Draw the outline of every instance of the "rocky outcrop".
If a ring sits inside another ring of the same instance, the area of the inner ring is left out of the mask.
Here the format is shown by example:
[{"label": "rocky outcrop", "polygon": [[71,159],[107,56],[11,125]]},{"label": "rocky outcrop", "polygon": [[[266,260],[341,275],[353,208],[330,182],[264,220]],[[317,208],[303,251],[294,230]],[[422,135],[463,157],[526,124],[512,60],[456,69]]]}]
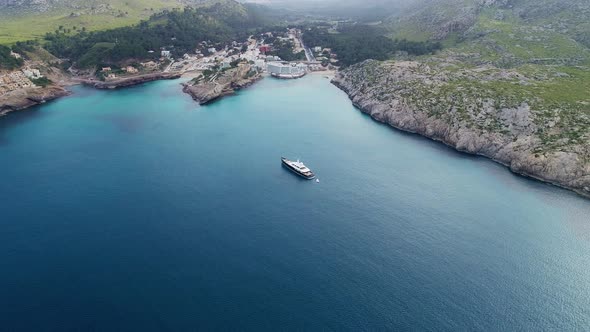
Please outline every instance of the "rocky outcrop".
[{"label": "rocky outcrop", "polygon": [[[491,73],[489,68],[459,73],[441,71],[428,65],[412,62],[380,63],[376,61],[367,61],[340,72],[332,82],[348,94],[353,103],[363,112],[368,114],[376,120],[390,125],[401,130],[418,134],[443,143],[460,151],[487,157],[507,166],[514,172],[573,190],[585,196],[590,196],[590,148],[584,138],[588,130],[587,126],[581,126],[579,131],[571,126],[560,128],[559,123],[566,114],[564,110],[558,110],[555,117],[548,116],[549,111],[536,109],[540,104],[531,105],[524,100],[507,100],[499,95],[486,94],[486,85],[493,85],[504,80],[513,84],[533,84],[517,73],[502,70]],[[578,123],[589,120],[579,114]],[[554,136],[559,139],[551,141]],[[456,75],[462,75],[459,80]]]},{"label": "rocky outcrop", "polygon": [[201,76],[197,78],[189,83],[184,85],[183,91],[188,94],[201,105],[209,103],[227,95],[233,94],[237,90],[244,88],[258,81],[262,76],[256,69],[246,64],[242,64],[235,68],[213,74],[207,77]]},{"label": "rocky outcrop", "polygon": [[100,81],[88,79],[79,79],[78,81],[83,84],[89,86],[99,89],[116,89],[120,88],[133,86],[149,82],[158,80],[171,79],[176,79],[181,77],[181,73],[175,72],[170,73],[162,72],[156,72],[158,73],[153,73],[129,77],[125,77],[104,81]]},{"label": "rocky outcrop", "polygon": [[44,88],[39,87],[23,89],[19,90],[0,96],[0,115],[4,115],[12,111],[16,111],[21,110],[40,104],[68,95],[70,92],[59,86],[52,85]]}]

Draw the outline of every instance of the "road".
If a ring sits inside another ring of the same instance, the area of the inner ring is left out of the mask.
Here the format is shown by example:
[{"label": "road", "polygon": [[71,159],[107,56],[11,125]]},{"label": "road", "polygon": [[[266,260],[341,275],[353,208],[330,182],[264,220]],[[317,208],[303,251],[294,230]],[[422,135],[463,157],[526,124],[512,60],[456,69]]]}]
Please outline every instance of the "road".
[{"label": "road", "polygon": [[299,41],[302,48],[304,49],[306,57],[308,62],[316,62],[316,60],[311,49],[304,44],[301,33],[299,33],[298,37],[297,37]]},{"label": "road", "polygon": [[164,69],[164,72],[170,72],[170,70],[172,66],[172,65],[176,62],[172,60],[170,64],[165,68],[167,69]]}]

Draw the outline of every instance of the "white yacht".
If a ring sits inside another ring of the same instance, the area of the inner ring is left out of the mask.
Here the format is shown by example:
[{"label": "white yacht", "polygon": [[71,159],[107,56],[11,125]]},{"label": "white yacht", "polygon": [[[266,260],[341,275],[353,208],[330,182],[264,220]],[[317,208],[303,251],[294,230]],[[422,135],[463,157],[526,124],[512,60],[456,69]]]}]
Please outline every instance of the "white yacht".
[{"label": "white yacht", "polygon": [[292,161],[282,157],[281,160],[284,166],[286,167],[293,172],[306,179],[310,180],[314,178],[315,178],[315,174],[306,166],[301,162],[299,160],[295,161]]}]

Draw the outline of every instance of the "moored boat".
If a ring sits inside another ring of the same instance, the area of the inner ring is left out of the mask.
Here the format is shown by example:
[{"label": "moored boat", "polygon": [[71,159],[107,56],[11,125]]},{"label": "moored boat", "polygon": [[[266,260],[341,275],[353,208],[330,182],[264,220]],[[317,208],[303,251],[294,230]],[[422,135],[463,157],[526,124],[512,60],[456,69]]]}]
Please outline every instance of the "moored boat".
[{"label": "moored boat", "polygon": [[315,174],[306,166],[301,162],[299,160],[295,161],[292,161],[286,158],[282,157],[281,160],[284,166],[286,167],[293,172],[302,177],[309,180],[315,178]]}]

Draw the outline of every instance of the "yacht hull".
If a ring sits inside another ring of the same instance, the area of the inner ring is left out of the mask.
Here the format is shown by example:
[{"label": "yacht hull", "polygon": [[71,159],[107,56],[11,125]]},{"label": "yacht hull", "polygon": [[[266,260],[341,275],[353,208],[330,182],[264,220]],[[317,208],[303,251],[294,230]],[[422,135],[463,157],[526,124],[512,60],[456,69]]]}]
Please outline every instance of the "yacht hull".
[{"label": "yacht hull", "polygon": [[293,165],[293,162],[283,157],[282,159],[281,157],[282,165],[288,169],[292,172],[307,180],[311,180],[315,178],[315,174],[314,173],[310,171],[306,173],[301,172],[298,168]]}]

